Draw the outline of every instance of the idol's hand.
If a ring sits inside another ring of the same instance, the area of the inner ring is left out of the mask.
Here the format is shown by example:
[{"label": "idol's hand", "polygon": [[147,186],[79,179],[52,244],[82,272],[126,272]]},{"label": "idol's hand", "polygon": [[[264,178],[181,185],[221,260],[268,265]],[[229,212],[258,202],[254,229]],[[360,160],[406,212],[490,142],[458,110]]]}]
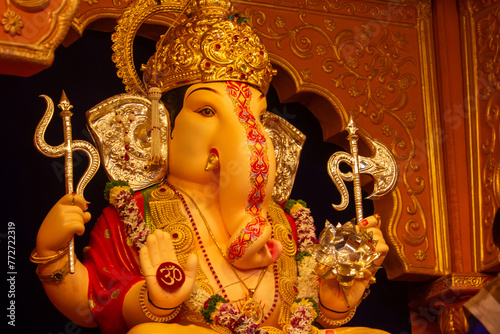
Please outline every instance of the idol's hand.
[{"label": "idol's hand", "polygon": [[60,199],[52,208],[47,215],[42,223],[38,232],[36,245],[38,256],[47,256],[51,255],[56,251],[66,246],[75,233],[81,236],[85,230],[84,224],[90,220],[91,214],[87,211],[87,203],[83,197],[76,194],[67,194]]},{"label": "idol's hand", "polygon": [[[346,315],[351,307],[358,305],[364,294],[366,289],[369,285],[374,280],[373,276],[376,270],[371,273],[366,273],[363,279],[356,279],[352,287],[342,291],[336,278],[330,279],[322,279],[320,287],[320,296],[322,312],[330,318],[339,319]],[[380,215],[374,215],[364,219],[356,227],[356,231],[365,230],[373,233],[373,239],[378,241],[375,252],[382,254],[374,262],[374,266],[380,266],[384,260],[389,249],[383,237],[380,227]],[[331,313],[328,309],[335,311]]]},{"label": "idol's hand", "polygon": [[[144,246],[140,250],[140,263],[142,271],[146,281],[149,299],[154,307],[162,309],[173,309],[181,304],[189,298],[194,287],[196,276],[197,262],[198,264],[197,256],[193,253],[188,257],[185,270],[180,268],[170,271],[167,270],[167,276],[163,278],[163,282],[159,282],[157,276],[158,268],[164,263],[170,262],[179,265],[170,234],[157,229],[153,234],[149,235]],[[184,282],[179,285],[181,274],[185,276]],[[165,283],[176,289],[164,289]]]}]

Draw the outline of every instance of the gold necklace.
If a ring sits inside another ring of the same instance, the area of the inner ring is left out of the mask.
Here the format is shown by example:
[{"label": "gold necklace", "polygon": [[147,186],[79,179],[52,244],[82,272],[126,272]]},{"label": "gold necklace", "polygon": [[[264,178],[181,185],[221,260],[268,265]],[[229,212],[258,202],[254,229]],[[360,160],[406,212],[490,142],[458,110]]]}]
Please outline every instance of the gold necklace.
[{"label": "gold necklace", "polygon": [[260,303],[253,299],[253,295],[259,286],[268,268],[268,267],[263,268],[260,274],[256,285],[254,289],[250,289],[224,254],[223,250],[217,241],[206,219],[197,205],[188,193],[187,193],[179,187],[177,185],[177,188],[182,195],[186,196],[193,204],[203,221],[209,233],[212,240],[217,247],[221,255],[228,264],[231,269],[240,282],[244,287],[247,291],[248,297],[241,307],[241,313],[250,318],[255,323],[259,323],[263,320],[264,316],[264,311],[262,306]]}]

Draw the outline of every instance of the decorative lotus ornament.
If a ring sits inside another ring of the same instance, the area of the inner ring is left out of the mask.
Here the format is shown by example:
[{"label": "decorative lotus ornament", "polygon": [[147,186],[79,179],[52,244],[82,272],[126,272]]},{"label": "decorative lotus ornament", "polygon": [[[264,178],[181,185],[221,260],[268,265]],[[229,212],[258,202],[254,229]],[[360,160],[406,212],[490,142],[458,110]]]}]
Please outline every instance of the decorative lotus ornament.
[{"label": "decorative lotus ornament", "polygon": [[319,239],[319,243],[311,245],[306,249],[308,253],[312,255],[317,262],[315,269],[316,274],[320,277],[325,279],[336,278],[341,286],[345,288],[351,287],[356,278],[363,279],[366,273],[378,268],[372,264],[380,255],[380,253],[374,253],[378,240],[373,240],[373,233],[364,231],[357,233],[352,220],[342,225],[339,222],[335,228],[329,221],[326,221],[325,227],[321,233]]}]

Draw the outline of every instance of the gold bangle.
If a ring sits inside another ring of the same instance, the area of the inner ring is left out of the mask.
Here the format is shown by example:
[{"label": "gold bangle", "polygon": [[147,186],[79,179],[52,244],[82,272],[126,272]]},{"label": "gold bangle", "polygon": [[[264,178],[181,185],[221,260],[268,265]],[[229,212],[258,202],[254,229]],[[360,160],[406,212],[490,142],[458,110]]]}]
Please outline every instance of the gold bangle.
[{"label": "gold bangle", "polygon": [[56,252],[55,254],[48,256],[43,257],[39,257],[37,253],[36,248],[33,249],[30,256],[30,261],[36,264],[49,264],[54,262],[58,260],[64,256],[68,251],[69,247],[64,247],[57,251]]},{"label": "gold bangle", "polygon": [[59,269],[48,275],[41,275],[38,268],[36,269],[36,273],[39,278],[40,281],[46,283],[57,283],[57,284],[61,283],[70,271],[69,268],[69,261],[65,263],[63,267]]},{"label": "gold bangle", "polygon": [[356,311],[357,306],[353,306],[349,314],[343,319],[339,320],[334,320],[327,318],[320,310],[319,315],[320,319],[325,322],[328,326],[337,327],[339,327],[347,323],[353,318]]},{"label": "gold bangle", "polygon": [[145,295],[147,287],[145,282],[140,290],[139,299],[140,306],[143,312],[146,316],[146,317],[152,321],[157,322],[167,322],[173,319],[179,314],[181,309],[180,305],[170,314],[164,317],[160,317],[155,315],[151,313],[147,306],[145,302]]}]

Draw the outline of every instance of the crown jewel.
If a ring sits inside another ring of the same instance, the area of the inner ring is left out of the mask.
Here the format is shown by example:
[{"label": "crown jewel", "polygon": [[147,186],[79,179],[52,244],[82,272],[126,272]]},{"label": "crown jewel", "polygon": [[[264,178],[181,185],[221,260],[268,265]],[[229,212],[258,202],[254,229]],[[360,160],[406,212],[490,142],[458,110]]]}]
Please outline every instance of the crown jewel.
[{"label": "crown jewel", "polygon": [[147,87],[157,85],[163,93],[179,86],[203,82],[224,81],[231,80],[245,82],[266,93],[274,72],[270,63],[267,51],[253,28],[247,24],[246,19],[233,11],[232,3],[228,0],[194,0],[187,11],[187,19],[167,32],[157,44],[157,51],[149,60],[145,69],[143,78]]}]

